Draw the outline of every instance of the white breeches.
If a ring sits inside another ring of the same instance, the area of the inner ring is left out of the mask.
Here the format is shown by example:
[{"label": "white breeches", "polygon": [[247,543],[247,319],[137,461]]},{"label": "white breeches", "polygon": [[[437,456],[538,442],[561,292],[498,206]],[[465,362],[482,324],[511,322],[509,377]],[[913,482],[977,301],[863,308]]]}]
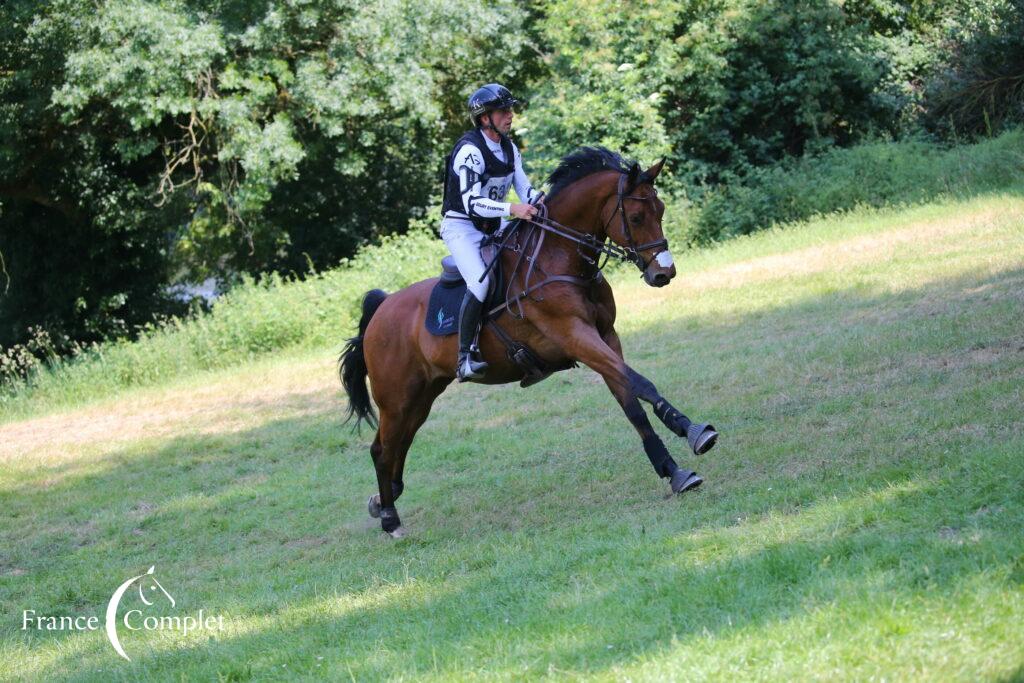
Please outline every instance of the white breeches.
[{"label": "white breeches", "polygon": [[465,279],[468,288],[479,301],[483,302],[486,297],[489,285],[490,276],[479,282],[486,268],[486,264],[480,254],[480,244],[485,235],[477,229],[470,220],[452,217],[444,217],[441,222],[440,235],[451,254],[461,275]]}]

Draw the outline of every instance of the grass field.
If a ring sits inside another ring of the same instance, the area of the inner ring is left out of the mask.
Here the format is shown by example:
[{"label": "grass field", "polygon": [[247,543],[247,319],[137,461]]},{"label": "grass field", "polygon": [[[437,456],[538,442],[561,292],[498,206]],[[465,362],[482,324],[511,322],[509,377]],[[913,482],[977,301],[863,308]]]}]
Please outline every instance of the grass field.
[{"label": "grass field", "polygon": [[[673,499],[653,473],[631,428],[599,378],[585,368],[562,373],[532,388],[457,386],[441,397],[411,451],[399,510],[411,536],[394,542],[366,515],[365,501],[376,485],[368,454],[369,432],[356,435],[340,423],[344,404],[333,366],[340,343],[196,375],[0,424],[0,678],[99,680],[482,679],[719,680],[1023,680],[1024,659],[1024,197],[1005,194],[896,211],[865,212],[761,234],[680,258],[678,279],[664,290],[648,289],[625,270],[614,278],[626,358],[689,416],[713,422],[722,434],[718,447],[698,462],[679,439],[661,430],[678,460],[706,477],[703,488]],[[223,614],[223,632],[122,632],[131,663],[117,657],[102,631],[51,632],[21,629],[23,609],[42,615],[102,615],[116,585],[152,566],[182,613]]]}]

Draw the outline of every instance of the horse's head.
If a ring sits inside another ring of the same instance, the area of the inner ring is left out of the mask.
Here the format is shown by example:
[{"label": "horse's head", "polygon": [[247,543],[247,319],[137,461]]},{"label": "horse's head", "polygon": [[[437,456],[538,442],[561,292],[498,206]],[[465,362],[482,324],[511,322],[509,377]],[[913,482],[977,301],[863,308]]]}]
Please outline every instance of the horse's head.
[{"label": "horse's head", "polygon": [[[663,159],[646,170],[641,171],[639,164],[633,163],[619,179],[611,213],[605,220],[607,236],[614,242],[628,250],[634,262],[642,272],[643,278],[648,285],[658,287],[666,286],[677,273],[662,227],[662,221],[665,205],[658,197],[654,185],[654,181],[662,169],[665,160]],[[611,206],[610,198],[607,206]]]},{"label": "horse's head", "polygon": [[[604,253],[624,257],[637,265],[648,285],[659,287],[667,285],[676,273],[661,223],[665,207],[653,185],[664,164],[664,159],[644,171],[636,162],[627,162],[622,156],[603,147],[588,147],[584,146],[564,157],[550,176],[549,209],[554,219],[573,226],[591,228],[585,232],[599,242]],[[604,249],[605,239],[609,239],[619,247],[610,252]]]}]

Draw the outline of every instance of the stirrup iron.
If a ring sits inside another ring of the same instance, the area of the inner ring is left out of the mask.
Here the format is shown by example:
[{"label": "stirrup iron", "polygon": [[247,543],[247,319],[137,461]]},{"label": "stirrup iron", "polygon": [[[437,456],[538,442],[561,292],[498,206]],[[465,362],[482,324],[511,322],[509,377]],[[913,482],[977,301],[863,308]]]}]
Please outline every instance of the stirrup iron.
[{"label": "stirrup iron", "polygon": [[460,351],[459,355],[457,371],[457,377],[460,382],[483,379],[484,374],[489,366],[486,362],[478,361],[473,358],[475,352],[471,351],[465,352]]}]

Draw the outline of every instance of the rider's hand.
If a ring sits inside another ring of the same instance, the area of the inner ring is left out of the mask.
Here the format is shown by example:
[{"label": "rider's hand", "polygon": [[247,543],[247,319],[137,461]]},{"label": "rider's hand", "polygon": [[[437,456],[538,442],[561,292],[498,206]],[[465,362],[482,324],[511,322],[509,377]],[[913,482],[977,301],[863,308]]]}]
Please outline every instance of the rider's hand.
[{"label": "rider's hand", "polygon": [[537,214],[537,207],[532,205],[523,203],[519,203],[517,204],[512,204],[510,208],[510,213],[514,216],[521,219],[528,220]]}]

